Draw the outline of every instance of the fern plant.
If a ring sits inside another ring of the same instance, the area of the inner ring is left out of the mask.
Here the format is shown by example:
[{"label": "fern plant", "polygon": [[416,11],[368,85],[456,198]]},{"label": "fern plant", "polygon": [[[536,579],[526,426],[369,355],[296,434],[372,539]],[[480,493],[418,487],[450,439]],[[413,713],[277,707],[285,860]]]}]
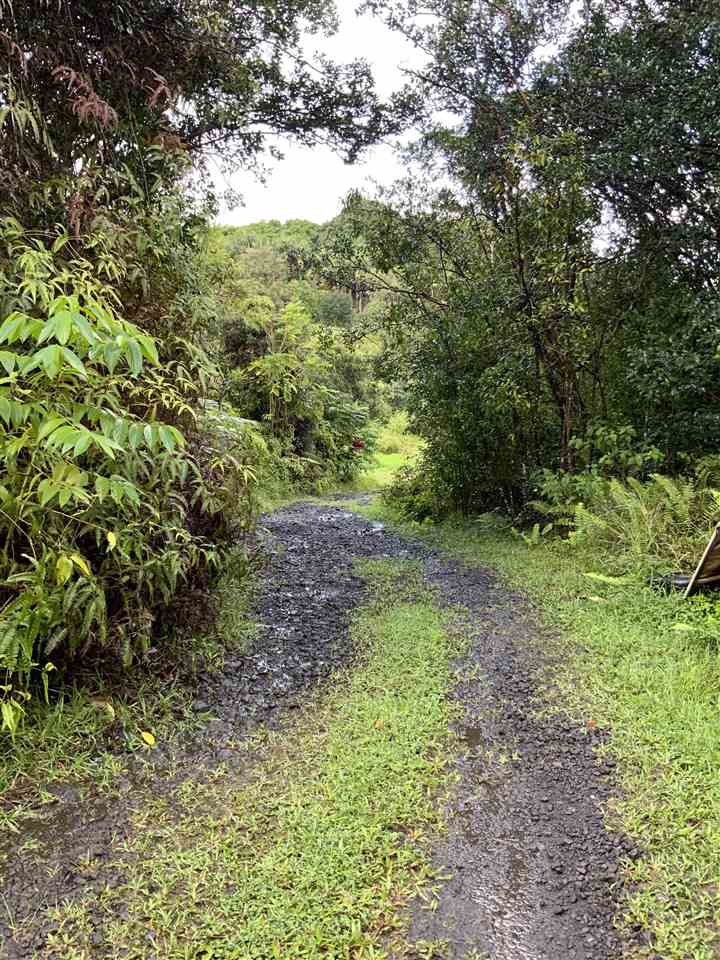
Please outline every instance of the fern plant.
[{"label": "fern plant", "polygon": [[616,479],[609,481],[602,494],[587,503],[577,504],[574,509],[574,539],[579,540],[592,538],[609,549],[620,550],[632,565],[641,567],[665,565],[677,570],[690,570],[695,566],[710,531],[720,516],[717,493],[691,479],[669,477],[654,473],[645,483],[631,476],[624,481]]}]

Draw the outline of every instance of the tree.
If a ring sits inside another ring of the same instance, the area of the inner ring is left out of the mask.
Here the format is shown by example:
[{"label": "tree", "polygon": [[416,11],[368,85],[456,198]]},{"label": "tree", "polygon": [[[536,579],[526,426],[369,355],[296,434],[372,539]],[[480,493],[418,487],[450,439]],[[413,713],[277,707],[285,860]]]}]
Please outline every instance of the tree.
[{"label": "tree", "polygon": [[271,134],[286,135],[305,143],[329,142],[352,160],[362,148],[403,122],[399,114],[390,115],[375,95],[369,67],[361,60],[342,66],[320,59],[311,65],[302,55],[301,32],[334,28],[333,6],[319,0],[292,0],[243,4],[233,0],[211,0],[207,3],[165,0],[107,3],[96,0],[34,0],[17,13],[11,0],[0,0],[0,47],[3,59],[0,84],[0,167],[4,172],[0,189],[0,209],[29,205],[32,210],[44,209],[54,193],[56,211],[64,208],[67,221],[77,232],[109,197],[115,195],[113,175],[128,170],[146,193],[159,188],[155,171],[148,171],[148,154],[188,154],[196,158],[213,149],[229,164],[252,164]]}]

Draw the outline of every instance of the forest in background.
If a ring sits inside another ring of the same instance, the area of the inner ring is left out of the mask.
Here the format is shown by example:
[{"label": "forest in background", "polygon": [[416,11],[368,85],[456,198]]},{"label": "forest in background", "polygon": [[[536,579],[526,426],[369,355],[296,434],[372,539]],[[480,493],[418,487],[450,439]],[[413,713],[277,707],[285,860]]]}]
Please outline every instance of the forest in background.
[{"label": "forest in background", "polygon": [[[364,7],[423,51],[427,62],[388,103],[378,100],[367,63],[309,65],[299,53],[304,33],[334,29],[334,11],[315,0],[253,5],[252,15],[234,3],[36,3],[27,17],[0,0],[0,42],[5,60],[0,87],[0,365],[3,472],[0,478],[0,661],[6,679],[0,704],[4,729],[16,731],[32,691],[47,697],[53,674],[98,654],[129,666],[158,641],[178,599],[207,594],[249,533],[264,500],[354,483],[371,458],[381,424],[404,407],[424,448],[418,464],[401,473],[387,496],[404,515],[428,521],[452,514],[503,514],[532,544],[549,537],[588,538],[612,551],[619,570],[687,568],[718,515],[720,421],[716,408],[720,334],[717,306],[719,26],[712,4],[698,0],[594,0],[582,8],[563,0],[518,0],[505,4],[434,0],[421,15],[413,3],[371,2]],[[305,144],[331,142],[350,162],[372,144],[407,129],[417,132],[406,152],[413,174],[378,196],[352,195],[331,224],[267,222],[240,228],[212,226],[218,199],[201,185],[210,155],[231,169],[257,167],[269,135],[282,134]]]},{"label": "forest in background", "polygon": [[590,540],[614,553],[614,567],[645,571],[693,568],[718,514],[720,420],[717,411],[720,329],[718,314],[718,72],[720,68],[720,21],[711,2],[638,0],[570,5],[554,0],[499,5],[442,0],[429,4],[429,23],[412,3],[372,3],[371,8],[424,52],[428,62],[411,77],[411,93],[424,107],[416,122],[422,131],[408,152],[418,171],[379,196],[350,196],[330,256],[339,271],[387,297],[383,320],[389,370],[404,386],[414,429],[427,441],[421,463],[398,481],[390,499],[408,516],[418,519],[499,512],[528,530],[532,542],[557,535]]}]

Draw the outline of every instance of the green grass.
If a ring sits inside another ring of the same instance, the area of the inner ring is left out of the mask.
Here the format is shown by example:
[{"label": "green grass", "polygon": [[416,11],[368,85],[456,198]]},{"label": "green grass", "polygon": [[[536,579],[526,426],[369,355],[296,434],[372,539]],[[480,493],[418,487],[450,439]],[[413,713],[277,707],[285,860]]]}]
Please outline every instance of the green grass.
[{"label": "green grass", "polygon": [[[616,757],[622,780],[622,795],[607,812],[608,820],[638,839],[646,855],[626,872],[633,891],[624,906],[624,922],[651,932],[656,941],[651,952],[669,960],[709,960],[720,956],[720,667],[717,620],[709,631],[705,605],[655,593],[640,582],[609,582],[586,575],[611,571],[615,559],[557,541],[530,548],[495,520],[486,517],[479,522],[448,522],[437,527],[406,525],[406,529],[427,538],[470,563],[490,566],[528,594],[545,619],[561,628],[556,650],[561,668],[558,709],[613,730],[608,749]],[[372,506],[373,515],[393,519],[381,505]]]},{"label": "green grass", "polygon": [[411,462],[413,458],[404,453],[383,453],[379,452],[374,454],[372,464],[364,470],[362,474],[350,484],[343,485],[342,490],[348,492],[370,492],[377,491],[391,484],[396,472],[402,467]]},{"label": "green grass", "polygon": [[372,462],[355,481],[342,487],[345,492],[363,492],[376,491],[390,485],[399,469],[414,462],[422,448],[422,442],[420,438],[408,432],[408,414],[398,410],[380,430]]},{"label": "green grass", "polygon": [[[375,560],[361,568],[371,580],[374,599],[356,615],[352,630],[365,653],[360,663],[337,681],[318,703],[308,705],[295,723],[239,746],[242,772],[220,771],[214,777],[195,777],[174,791],[160,789],[141,804],[118,864],[126,877],[124,886],[109,890],[96,903],[60,909],[52,947],[41,956],[84,960],[99,956],[139,958],[226,960],[258,960],[314,958],[377,960],[390,956],[435,956],[432,946],[406,948],[402,907],[412,895],[430,890],[429,835],[440,823],[438,795],[447,779],[449,704],[446,696],[458,647],[457,631],[421,590],[414,565]],[[92,918],[104,921],[103,944],[92,940]]]},{"label": "green grass", "polygon": [[414,462],[422,448],[422,441],[416,436],[407,432],[407,414],[401,411],[393,415],[390,421],[381,428],[372,462],[354,481],[341,487],[343,492],[371,492],[380,490],[391,485],[398,470]]}]

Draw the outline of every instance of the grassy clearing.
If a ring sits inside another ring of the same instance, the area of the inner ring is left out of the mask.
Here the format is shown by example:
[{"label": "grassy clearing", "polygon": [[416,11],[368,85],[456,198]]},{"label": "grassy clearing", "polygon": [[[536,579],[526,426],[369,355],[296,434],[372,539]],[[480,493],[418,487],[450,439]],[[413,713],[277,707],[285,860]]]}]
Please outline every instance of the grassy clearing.
[{"label": "grassy clearing", "polygon": [[391,484],[398,470],[414,461],[422,448],[422,439],[408,432],[408,414],[398,410],[380,430],[372,462],[355,481],[342,487],[345,492],[362,492],[377,491]]},{"label": "grassy clearing", "polygon": [[[60,910],[53,945],[41,956],[87,960],[91,957],[238,960],[337,958],[368,960],[408,955],[402,941],[404,925],[400,908],[414,894],[427,892],[432,880],[428,859],[428,833],[439,824],[437,796],[446,778],[449,708],[446,696],[458,642],[445,618],[419,589],[414,565],[376,560],[362,565],[371,580],[376,599],[359,613],[352,628],[365,651],[365,660],[337,682],[320,703],[308,706],[292,727],[262,736],[240,749],[249,751],[243,776],[229,769],[205,782],[194,780],[168,795],[167,791],[145,800],[134,824],[132,838],[119,857],[126,884],[106,891],[99,902]],[[431,945],[409,955],[433,956]],[[92,921],[103,924],[100,939]]]},{"label": "grassy clearing", "polygon": [[397,471],[413,459],[403,452],[393,453],[376,452],[373,457],[373,462],[357,479],[350,484],[343,485],[342,490],[346,492],[370,492],[377,491],[391,484]]},{"label": "grassy clearing", "polygon": [[[559,708],[613,730],[609,749],[619,762],[625,796],[607,814],[642,844],[647,856],[628,870],[629,880],[638,886],[625,905],[625,922],[652,931],[656,940],[652,955],[658,954],[666,960],[709,960],[720,956],[720,663],[716,635],[707,632],[707,612],[703,605],[655,593],[639,582],[608,582],[586,574],[605,575],[613,559],[557,541],[530,547],[490,518],[475,522],[449,522],[436,527],[405,525],[465,560],[494,567],[507,579],[527,592],[547,619],[561,627],[565,639],[560,639],[563,668]],[[375,516],[391,519],[381,505],[372,506]]]}]

